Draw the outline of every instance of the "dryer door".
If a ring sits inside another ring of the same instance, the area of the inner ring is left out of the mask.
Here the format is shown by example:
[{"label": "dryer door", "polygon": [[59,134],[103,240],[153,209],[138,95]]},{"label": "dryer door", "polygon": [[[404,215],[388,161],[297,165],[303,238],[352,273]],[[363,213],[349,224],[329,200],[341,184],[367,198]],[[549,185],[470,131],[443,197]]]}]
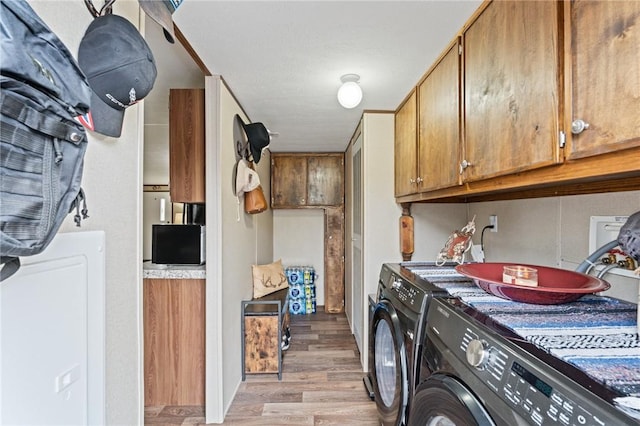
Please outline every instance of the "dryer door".
[{"label": "dryer door", "polygon": [[453,377],[439,374],[435,374],[419,386],[414,397],[409,419],[408,426],[495,426],[494,422],[480,402],[465,386]]},{"label": "dryer door", "polygon": [[394,426],[403,424],[408,397],[407,358],[407,351],[398,313],[391,303],[387,300],[383,300],[376,306],[371,323],[370,338],[370,353],[372,357],[371,373],[374,392],[374,397],[382,424],[386,426]]}]

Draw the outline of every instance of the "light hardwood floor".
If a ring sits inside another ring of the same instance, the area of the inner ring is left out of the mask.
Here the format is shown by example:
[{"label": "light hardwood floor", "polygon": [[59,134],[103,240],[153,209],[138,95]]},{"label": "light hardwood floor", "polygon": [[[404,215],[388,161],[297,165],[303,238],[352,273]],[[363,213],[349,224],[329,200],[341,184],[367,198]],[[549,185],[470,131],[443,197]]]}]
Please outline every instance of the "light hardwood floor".
[{"label": "light hardwood floor", "polygon": [[[363,373],[359,359],[359,353],[345,315],[320,312],[310,315],[291,315],[291,346],[284,354],[282,380],[278,381],[276,374],[248,375],[246,381],[242,382],[223,424],[228,425],[267,425],[271,426],[292,425],[379,425],[375,403],[369,399],[362,382]],[[145,408],[145,425],[204,425],[204,407],[159,406]]]}]

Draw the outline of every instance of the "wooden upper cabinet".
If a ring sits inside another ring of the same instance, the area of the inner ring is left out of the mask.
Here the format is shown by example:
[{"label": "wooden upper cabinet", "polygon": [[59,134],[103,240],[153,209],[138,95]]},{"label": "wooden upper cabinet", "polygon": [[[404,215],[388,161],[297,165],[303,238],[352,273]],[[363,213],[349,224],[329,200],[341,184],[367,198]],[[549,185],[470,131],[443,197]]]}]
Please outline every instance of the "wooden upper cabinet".
[{"label": "wooden upper cabinet", "polygon": [[205,203],[205,126],[204,89],[171,89],[169,96],[169,134],[170,168],[170,194],[172,202],[195,203]]},{"label": "wooden upper cabinet", "polygon": [[445,51],[438,62],[430,69],[418,86],[418,117],[419,124],[418,145],[419,159],[418,163],[419,177],[418,187],[423,191],[450,187],[459,184],[459,164],[461,160],[460,117],[461,112],[460,67],[460,44],[457,38]]},{"label": "wooden upper cabinet", "polygon": [[307,204],[306,196],[307,192],[306,188],[307,164],[307,157],[301,156],[285,155],[281,156],[276,153],[272,153],[271,158],[272,163],[271,172],[271,179],[272,209],[281,206],[303,206]]},{"label": "wooden upper cabinet", "polygon": [[[460,30],[462,57],[455,58],[455,42],[447,48],[396,112],[395,147],[395,195],[398,202],[434,201],[467,202],[604,192],[636,189],[640,180],[640,66],[640,33],[634,31],[640,18],[640,2],[574,0],[556,1],[496,1],[485,1]],[[456,69],[460,69],[459,79],[455,79]],[[456,110],[455,99],[462,99]],[[417,113],[418,129],[413,117]],[[458,166],[452,164],[459,155]]]},{"label": "wooden upper cabinet", "polygon": [[464,59],[464,105],[465,155],[463,160],[471,165],[464,170],[463,181],[471,181],[529,170],[546,166],[559,162],[559,98],[560,77],[559,46],[559,12],[562,3],[547,1],[495,1],[488,4],[463,33]]},{"label": "wooden upper cabinet", "polygon": [[297,153],[272,153],[271,158],[272,163],[271,172],[271,178],[272,208],[297,208],[331,206],[338,206],[344,204],[344,153],[334,153],[305,154]]},{"label": "wooden upper cabinet", "polygon": [[314,156],[308,157],[307,166],[307,205],[314,206],[331,206],[342,205],[344,202],[344,157],[342,153],[338,155]]},{"label": "wooden upper cabinet", "polygon": [[411,93],[395,113],[394,171],[395,181],[395,197],[413,194],[418,192],[417,180],[418,174],[417,157],[417,97],[415,89]]},{"label": "wooden upper cabinet", "polygon": [[565,128],[571,134],[572,122],[576,121],[576,131],[580,130],[579,120],[588,124],[588,128],[568,138],[567,158],[572,159],[600,154],[640,146],[640,34],[638,30],[640,23],[640,2],[636,1],[593,1],[575,0],[566,4],[566,15],[570,17],[570,27],[567,31],[571,55],[567,58],[569,83],[571,91]]}]

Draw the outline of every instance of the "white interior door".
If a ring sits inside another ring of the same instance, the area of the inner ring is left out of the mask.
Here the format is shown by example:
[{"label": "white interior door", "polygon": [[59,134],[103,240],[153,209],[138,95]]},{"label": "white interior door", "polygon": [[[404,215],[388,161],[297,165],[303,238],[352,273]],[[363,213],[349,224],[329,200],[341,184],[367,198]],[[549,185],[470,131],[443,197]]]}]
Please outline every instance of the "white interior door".
[{"label": "white interior door", "polygon": [[352,322],[353,332],[359,349],[362,354],[365,349],[365,342],[362,341],[363,333],[363,274],[362,241],[363,218],[362,211],[362,157],[361,153],[362,143],[362,136],[360,135],[354,144],[352,150],[352,176],[351,176],[353,188],[352,229],[351,241],[352,259]]}]

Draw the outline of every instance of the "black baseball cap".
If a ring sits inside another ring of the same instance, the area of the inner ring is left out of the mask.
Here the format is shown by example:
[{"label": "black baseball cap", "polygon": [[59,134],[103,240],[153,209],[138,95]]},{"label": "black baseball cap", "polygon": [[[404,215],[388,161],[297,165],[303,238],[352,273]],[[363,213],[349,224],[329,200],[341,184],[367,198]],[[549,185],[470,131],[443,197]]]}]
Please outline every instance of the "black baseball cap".
[{"label": "black baseball cap", "polygon": [[121,134],[125,109],[141,100],[152,90],[157,74],[155,62],[151,49],[134,25],[124,18],[113,14],[107,14],[94,19],[87,29],[79,46],[78,62],[88,81],[92,91],[90,118],[85,126],[98,133],[118,138]]}]

